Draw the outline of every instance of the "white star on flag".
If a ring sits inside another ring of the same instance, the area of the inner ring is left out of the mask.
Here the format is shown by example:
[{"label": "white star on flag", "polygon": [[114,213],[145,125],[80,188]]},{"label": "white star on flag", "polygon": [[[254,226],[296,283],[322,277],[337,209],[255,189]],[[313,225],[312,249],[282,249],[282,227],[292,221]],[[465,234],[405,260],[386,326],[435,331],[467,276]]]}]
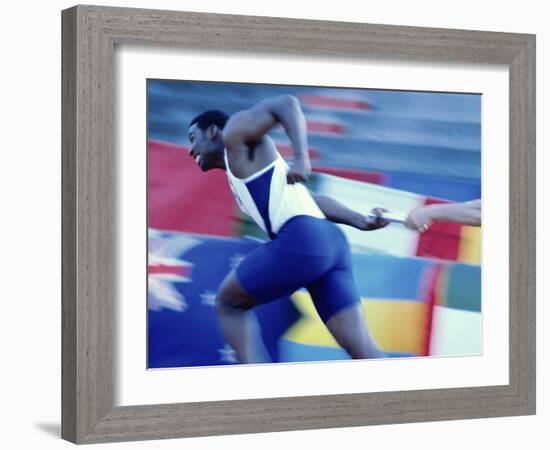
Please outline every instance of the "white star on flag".
[{"label": "white star on flag", "polygon": [[236,357],[236,353],[234,349],[228,344],[227,344],[221,349],[217,349],[220,354],[220,361],[223,362],[233,363],[237,363],[238,361]]},{"label": "white star on flag", "polygon": [[216,303],[216,293],[213,291],[207,290],[200,295],[201,299],[201,303],[205,305],[214,307]]},{"label": "white star on flag", "polygon": [[159,311],[165,308],[175,311],[182,312],[188,309],[188,305],[185,300],[184,296],[179,293],[172,283],[152,277],[150,276],[148,280],[148,310]]}]

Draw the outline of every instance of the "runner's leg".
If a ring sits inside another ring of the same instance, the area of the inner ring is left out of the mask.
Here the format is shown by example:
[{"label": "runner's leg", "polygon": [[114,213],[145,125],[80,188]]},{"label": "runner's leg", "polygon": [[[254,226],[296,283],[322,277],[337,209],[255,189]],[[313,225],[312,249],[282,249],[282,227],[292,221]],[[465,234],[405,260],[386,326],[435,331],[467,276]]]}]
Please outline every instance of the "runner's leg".
[{"label": "runner's leg", "polygon": [[360,297],[355,286],[352,274],[347,270],[334,270],[329,272],[319,280],[307,287],[310,294],[321,318],[339,345],[354,359],[379,358],[386,356],[378,347],[367,328]]},{"label": "runner's leg", "polygon": [[221,328],[224,335],[231,346],[236,352],[239,362],[244,363],[261,363],[270,361],[270,357],[263,343],[260,330],[256,316],[251,309],[259,303],[256,299],[249,294],[243,289],[233,271],[227,275],[218,292],[216,302],[216,309]]}]

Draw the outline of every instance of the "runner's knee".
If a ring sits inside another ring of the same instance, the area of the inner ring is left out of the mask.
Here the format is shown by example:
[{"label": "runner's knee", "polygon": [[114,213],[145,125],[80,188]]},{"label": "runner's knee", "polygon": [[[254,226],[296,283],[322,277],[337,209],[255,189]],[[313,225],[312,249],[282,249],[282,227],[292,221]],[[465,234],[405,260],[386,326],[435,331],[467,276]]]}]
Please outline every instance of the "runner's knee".
[{"label": "runner's knee", "polygon": [[218,311],[235,310],[247,310],[256,305],[255,300],[248,295],[240,286],[237,280],[233,274],[230,274],[222,283],[222,284],[218,290],[216,297],[216,306]]}]

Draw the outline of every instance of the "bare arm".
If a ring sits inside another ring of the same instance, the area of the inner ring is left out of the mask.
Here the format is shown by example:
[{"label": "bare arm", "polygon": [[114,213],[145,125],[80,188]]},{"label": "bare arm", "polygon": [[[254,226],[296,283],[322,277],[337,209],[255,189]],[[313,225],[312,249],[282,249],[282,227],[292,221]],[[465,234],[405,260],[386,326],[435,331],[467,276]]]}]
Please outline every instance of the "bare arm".
[{"label": "bare arm", "polygon": [[[328,220],[337,223],[348,225],[361,230],[368,231],[375,230],[386,226],[390,223],[380,218],[374,219],[351,209],[329,196],[311,193],[312,196],[317,204]],[[379,216],[382,214],[383,210],[377,207],[372,213]]]},{"label": "bare arm", "polygon": [[444,221],[473,226],[481,226],[481,200],[474,200],[468,202],[460,203],[438,204],[429,205],[418,208],[410,212],[406,220],[405,224],[408,228],[420,231],[424,231],[430,226],[433,221]]},{"label": "bare arm", "polygon": [[306,121],[298,100],[293,95],[283,95],[265,100],[251,108],[234,114],[228,121],[223,132],[224,143],[229,150],[240,147],[241,145],[257,141],[277,124],[281,124],[289,138],[294,152],[295,161],[288,175],[289,182],[304,181],[311,172],[311,167],[307,150],[307,132]]}]

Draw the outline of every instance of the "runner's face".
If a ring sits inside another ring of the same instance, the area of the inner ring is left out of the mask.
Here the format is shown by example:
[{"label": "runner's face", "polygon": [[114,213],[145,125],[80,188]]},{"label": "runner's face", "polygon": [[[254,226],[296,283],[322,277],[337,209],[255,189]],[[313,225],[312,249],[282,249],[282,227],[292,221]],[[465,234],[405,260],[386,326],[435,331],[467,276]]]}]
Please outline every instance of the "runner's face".
[{"label": "runner's face", "polygon": [[223,162],[223,146],[220,146],[219,141],[218,131],[217,127],[212,128],[208,128],[204,131],[198,127],[198,124],[193,124],[189,129],[189,133],[188,133],[190,144],[189,155],[193,157],[202,171],[206,171],[219,166],[220,158]]}]

